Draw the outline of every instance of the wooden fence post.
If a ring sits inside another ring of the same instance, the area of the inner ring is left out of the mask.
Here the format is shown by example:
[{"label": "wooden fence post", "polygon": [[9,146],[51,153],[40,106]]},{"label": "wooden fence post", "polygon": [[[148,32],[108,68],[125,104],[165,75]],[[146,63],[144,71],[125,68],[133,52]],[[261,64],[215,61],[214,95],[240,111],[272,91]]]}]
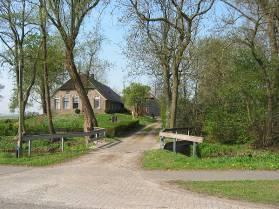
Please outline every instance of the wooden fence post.
[{"label": "wooden fence post", "polygon": [[173,152],[177,153],[176,152],[176,140],[178,139],[174,138],[173,141]]},{"label": "wooden fence post", "polygon": [[30,158],[31,154],[31,149],[32,143],[30,138],[28,141],[28,155]]},{"label": "wooden fence post", "polygon": [[64,137],[61,137],[61,151],[64,152]]}]

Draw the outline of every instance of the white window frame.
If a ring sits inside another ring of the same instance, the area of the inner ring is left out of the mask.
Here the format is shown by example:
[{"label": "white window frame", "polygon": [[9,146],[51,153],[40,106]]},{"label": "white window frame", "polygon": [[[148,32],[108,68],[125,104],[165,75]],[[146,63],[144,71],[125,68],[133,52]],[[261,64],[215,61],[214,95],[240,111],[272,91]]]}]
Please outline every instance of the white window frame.
[{"label": "white window frame", "polygon": [[[60,110],[61,108],[61,102],[59,97],[55,97],[57,98],[54,98],[54,106],[55,110]],[[57,104],[58,104],[58,105],[57,106]]]},{"label": "white window frame", "polygon": [[[79,109],[80,107],[79,96],[74,96],[73,99],[73,104],[72,102],[73,108],[74,109]],[[74,103],[77,103],[78,105],[78,107],[76,108],[74,108]]]},{"label": "white window frame", "polygon": [[[70,100],[69,96],[64,96],[63,99],[63,109],[65,110],[69,110],[70,108]],[[65,106],[65,99],[67,99],[67,105],[65,109]]]},{"label": "white window frame", "polygon": [[[94,109],[100,109],[101,107],[101,101],[100,96],[96,96],[95,98],[94,96],[94,102],[93,100],[94,105]],[[98,100],[100,102],[98,104],[100,105],[97,107],[95,107],[95,100]]]}]

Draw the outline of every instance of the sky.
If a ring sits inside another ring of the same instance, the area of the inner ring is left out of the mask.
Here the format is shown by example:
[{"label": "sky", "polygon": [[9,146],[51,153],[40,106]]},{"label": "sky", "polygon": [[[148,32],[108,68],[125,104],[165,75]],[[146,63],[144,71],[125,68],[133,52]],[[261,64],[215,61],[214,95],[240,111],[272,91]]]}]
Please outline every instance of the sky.
[{"label": "sky", "polygon": [[[103,11],[101,16],[94,15],[94,11],[86,18],[82,27],[80,31],[80,37],[90,31],[90,29],[94,27],[97,20],[101,22],[100,29],[105,38],[100,55],[101,58],[107,60],[112,63],[112,67],[110,71],[106,75],[107,84],[113,89],[117,90],[117,92],[121,92],[124,86],[126,86],[133,81],[142,83],[149,84],[151,80],[145,76],[139,77],[134,80],[132,80],[136,78],[129,78],[127,75],[126,66],[128,62],[126,58],[122,53],[122,47],[124,47],[126,34],[128,29],[125,25],[119,23],[118,19],[120,16],[119,10],[112,5],[111,5],[104,10]],[[10,114],[9,107],[9,103],[13,86],[14,80],[9,72],[7,68],[0,67],[0,83],[6,87],[0,91],[0,95],[4,96],[0,100],[0,114]],[[40,105],[35,102],[32,107],[26,110],[29,111],[41,112]],[[203,27],[202,33],[207,33],[207,28],[209,28],[211,23],[210,21],[206,21]],[[220,14],[222,9],[218,4],[214,12],[216,14]]]}]

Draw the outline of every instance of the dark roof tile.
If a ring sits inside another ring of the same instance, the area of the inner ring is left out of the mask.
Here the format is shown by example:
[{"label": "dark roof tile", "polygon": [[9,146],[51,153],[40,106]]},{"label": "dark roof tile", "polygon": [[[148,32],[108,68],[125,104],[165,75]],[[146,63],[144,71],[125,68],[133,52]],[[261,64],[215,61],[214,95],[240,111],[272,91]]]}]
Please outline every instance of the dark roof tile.
[{"label": "dark roof tile", "polygon": [[[92,77],[88,78],[88,76],[84,74],[80,74],[81,80],[83,84],[86,89],[95,89],[106,98],[106,99],[114,102],[123,103],[120,96],[116,93],[109,87],[99,82],[95,79]],[[58,90],[67,91],[71,90],[75,90],[75,88],[74,83],[72,79],[70,79],[61,86]]]}]

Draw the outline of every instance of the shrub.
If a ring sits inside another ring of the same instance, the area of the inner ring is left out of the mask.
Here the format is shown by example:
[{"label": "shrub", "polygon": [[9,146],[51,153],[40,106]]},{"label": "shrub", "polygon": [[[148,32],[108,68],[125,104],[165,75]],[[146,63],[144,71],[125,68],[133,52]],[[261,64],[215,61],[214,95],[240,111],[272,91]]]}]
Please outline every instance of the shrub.
[{"label": "shrub", "polygon": [[122,124],[120,123],[114,127],[112,127],[106,128],[106,136],[108,137],[112,137],[119,136],[125,132],[130,131],[130,130],[135,128],[139,126],[139,121],[137,120],[135,121],[131,121],[127,123],[122,123]]},{"label": "shrub", "polygon": [[78,114],[80,114],[81,110],[80,112],[80,109],[75,109],[75,113]]},{"label": "shrub", "polygon": [[230,157],[235,156],[251,156],[261,152],[260,150],[253,150],[248,146],[250,145],[227,145],[216,143],[205,143],[207,142],[199,144],[198,149],[198,155],[203,158],[212,157],[221,157],[226,156]]},{"label": "shrub", "polygon": [[16,135],[17,131],[17,125],[14,120],[6,119],[8,120],[0,120],[0,135],[3,136],[11,136]]}]

